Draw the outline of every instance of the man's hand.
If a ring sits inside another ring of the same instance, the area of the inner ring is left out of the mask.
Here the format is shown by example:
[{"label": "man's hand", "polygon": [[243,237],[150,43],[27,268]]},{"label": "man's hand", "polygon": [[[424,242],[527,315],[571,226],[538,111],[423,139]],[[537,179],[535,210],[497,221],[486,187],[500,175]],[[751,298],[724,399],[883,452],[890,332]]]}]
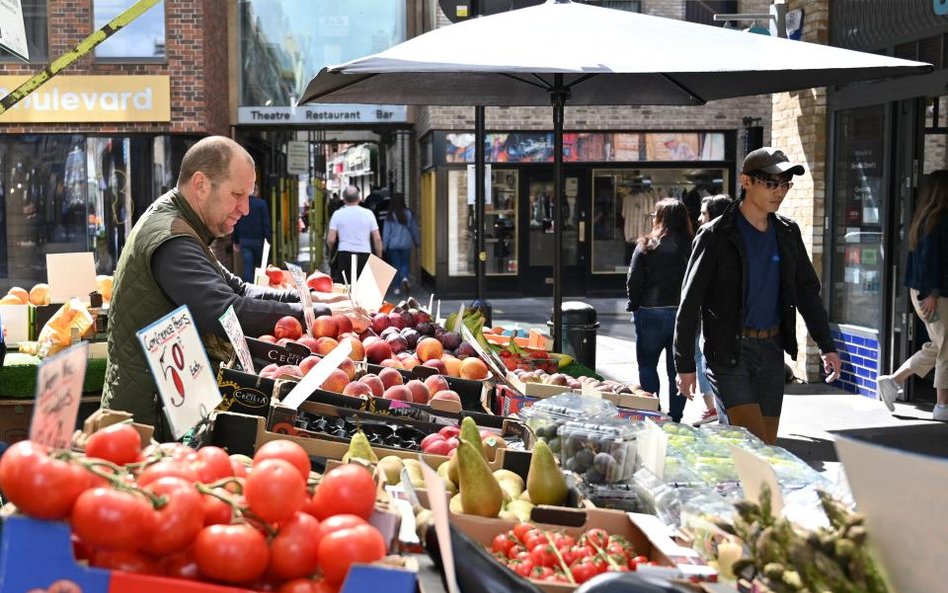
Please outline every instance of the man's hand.
[{"label": "man's hand", "polygon": [[824,364],[824,370],[828,375],[824,382],[831,383],[839,378],[842,364],[839,355],[835,352],[820,354]]},{"label": "man's hand", "polygon": [[697,376],[696,372],[690,373],[677,373],[676,383],[679,393],[692,400],[695,394]]},{"label": "man's hand", "polygon": [[933,295],[929,295],[919,302],[919,308],[922,312],[924,321],[929,321],[933,316],[936,310],[938,297]]}]

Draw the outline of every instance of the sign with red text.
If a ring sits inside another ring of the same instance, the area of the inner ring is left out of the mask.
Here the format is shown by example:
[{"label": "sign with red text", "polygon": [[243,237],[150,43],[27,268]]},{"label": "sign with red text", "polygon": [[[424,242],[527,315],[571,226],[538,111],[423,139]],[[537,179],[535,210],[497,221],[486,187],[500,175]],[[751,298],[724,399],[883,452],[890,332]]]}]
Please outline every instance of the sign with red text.
[{"label": "sign with red text", "polygon": [[312,297],[308,286],[306,282],[306,277],[299,265],[286,262],[287,269],[290,273],[294,283],[300,296],[307,330],[307,335],[312,336],[315,320],[315,315],[313,310]]},{"label": "sign with red text", "polygon": [[88,343],[83,342],[43,361],[39,366],[36,386],[34,410],[29,433],[31,441],[57,449],[65,449],[70,447],[72,435],[75,429],[82,390],[88,359]]},{"label": "sign with red text", "polygon": [[211,366],[191,314],[185,304],[157,321],[136,333],[145,353],[175,439],[180,439],[185,433],[196,425],[221,403],[222,397],[218,389],[215,370]]}]

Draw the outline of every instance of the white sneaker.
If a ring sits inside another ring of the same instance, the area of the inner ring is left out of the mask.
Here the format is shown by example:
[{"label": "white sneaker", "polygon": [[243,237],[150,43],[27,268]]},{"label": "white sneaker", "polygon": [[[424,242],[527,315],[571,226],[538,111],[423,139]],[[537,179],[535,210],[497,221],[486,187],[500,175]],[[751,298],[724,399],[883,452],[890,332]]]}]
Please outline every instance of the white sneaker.
[{"label": "white sneaker", "polygon": [[894,412],[895,409],[894,404],[901,389],[892,375],[879,375],[877,378],[877,398],[884,403],[890,412]]},{"label": "white sneaker", "polygon": [[944,422],[948,422],[948,405],[942,404],[936,404],[933,411],[933,420],[938,421]]}]

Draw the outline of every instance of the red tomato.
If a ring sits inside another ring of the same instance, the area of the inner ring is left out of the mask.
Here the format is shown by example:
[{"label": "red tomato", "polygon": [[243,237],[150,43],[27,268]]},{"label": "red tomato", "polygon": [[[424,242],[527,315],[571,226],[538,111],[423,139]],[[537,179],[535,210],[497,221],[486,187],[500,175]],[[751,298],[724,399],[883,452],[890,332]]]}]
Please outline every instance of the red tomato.
[{"label": "red tomato", "polygon": [[156,511],[155,529],[144,548],[147,552],[161,556],[181,551],[188,547],[204,526],[204,499],[193,484],[177,477],[168,476],[158,479],[145,489],[167,498],[167,503]]},{"label": "red tomato", "polygon": [[[215,524],[230,524],[233,518],[233,506],[216,497],[208,494],[204,494],[202,499],[203,507],[204,525],[207,526]],[[215,490],[222,492],[219,488]]]},{"label": "red tomato", "polygon": [[304,480],[308,480],[311,467],[311,465],[308,453],[298,444],[294,442],[286,440],[275,440],[267,442],[254,452],[253,465],[255,467],[261,462],[267,459],[282,459],[288,462],[297,468]]},{"label": "red tomato", "polygon": [[201,574],[195,558],[193,548],[189,547],[183,551],[166,556],[163,560],[163,564],[166,576],[191,580],[200,580]]},{"label": "red tomato", "polygon": [[505,556],[510,549],[517,544],[517,540],[509,533],[504,533],[496,535],[492,542],[491,549],[494,552],[500,553]]},{"label": "red tomato", "polygon": [[570,572],[572,573],[574,580],[578,583],[583,583],[601,573],[600,566],[596,565],[589,556],[574,561],[570,566]]},{"label": "red tomato", "polygon": [[570,548],[570,554],[574,562],[581,558],[594,556],[597,552],[589,546],[581,545],[575,545]]},{"label": "red tomato", "polygon": [[170,458],[164,458],[145,467],[138,476],[137,482],[139,486],[143,487],[162,477],[173,476],[184,479],[191,483],[199,481],[198,474],[189,466],[180,461]]},{"label": "red tomato", "polygon": [[221,479],[234,476],[230,458],[226,451],[218,447],[212,446],[203,447],[197,451],[197,459],[193,465],[194,470],[197,472],[201,482],[209,484]]},{"label": "red tomato", "polygon": [[338,587],[323,579],[317,580],[306,578],[301,578],[288,581],[279,587],[279,593],[338,593]]},{"label": "red tomato", "polygon": [[559,549],[565,546],[571,547],[576,543],[574,538],[563,532],[557,531],[552,534],[552,543]]},{"label": "red tomato", "polygon": [[532,559],[526,558],[520,559],[513,559],[509,561],[508,566],[509,568],[521,576],[526,577],[530,574],[534,567]]},{"label": "red tomato", "polygon": [[101,429],[89,437],[86,447],[86,456],[94,458],[103,459],[119,465],[123,465],[137,461],[142,447],[141,438],[136,429],[129,424],[122,423],[111,425]]},{"label": "red tomato", "polygon": [[73,530],[84,542],[93,547],[117,550],[136,551],[142,548],[148,541],[155,527],[155,515],[151,504],[142,496],[126,491],[115,490],[108,488],[93,488],[82,493],[75,502],[71,516]]},{"label": "red tomato", "polygon": [[531,550],[530,555],[536,567],[554,567],[558,565],[558,560],[552,545],[548,544],[543,545],[537,545]]},{"label": "red tomato", "polygon": [[342,514],[329,517],[319,523],[319,530],[318,539],[321,539],[330,533],[341,530],[367,524],[363,518],[349,514]]},{"label": "red tomato", "polygon": [[608,533],[605,530],[598,528],[588,530],[580,539],[580,544],[587,544],[592,546],[596,551],[603,549],[608,545],[609,537]]},{"label": "red tomato", "polygon": [[525,534],[524,544],[527,550],[531,551],[538,545],[544,545],[550,543],[547,535],[537,529],[533,529]]},{"label": "red tomato", "polygon": [[160,562],[145,553],[122,550],[96,549],[89,563],[93,566],[110,570],[117,570],[132,573],[154,575],[166,575]]},{"label": "red tomato", "polygon": [[534,524],[527,522],[516,524],[516,526],[511,530],[513,534],[520,542],[525,543],[525,534],[536,528]]},{"label": "red tomato", "polygon": [[314,573],[317,567],[320,536],[320,526],[317,519],[305,513],[297,512],[292,519],[280,524],[278,534],[270,543],[271,556],[268,575],[280,580],[286,580],[300,578]]},{"label": "red tomato", "polygon": [[307,494],[305,481],[295,467],[283,459],[266,459],[257,465],[246,479],[244,494],[251,511],[267,522],[279,522],[289,519],[302,508],[306,500]]},{"label": "red tomato", "polygon": [[145,457],[169,457],[176,460],[185,460],[194,455],[195,451],[183,443],[173,442],[155,444],[147,446],[142,453]]},{"label": "red tomato", "polygon": [[350,463],[335,467],[323,476],[314,494],[317,516],[321,520],[330,516],[340,514],[352,514],[368,519],[371,515],[375,506],[376,494],[376,484],[370,472],[365,467]]},{"label": "red tomato", "polygon": [[369,563],[379,560],[386,555],[386,545],[383,537],[379,531],[370,525],[362,525],[333,532],[325,536],[321,541],[319,547],[319,568],[326,579],[332,583],[342,583],[353,563]]},{"label": "red tomato", "polygon": [[508,558],[513,559],[518,557],[518,555],[522,553],[529,557],[529,551],[527,551],[525,547],[519,544],[514,544],[508,549],[506,554]]},{"label": "red tomato", "polygon": [[250,525],[241,523],[229,525],[214,525],[206,527],[198,534],[194,544],[194,556],[201,573],[208,578],[234,584],[246,583],[259,578],[264,574],[269,563],[270,552],[264,535]]},{"label": "red tomato", "polygon": [[625,547],[618,543],[610,543],[606,549],[606,553],[613,557],[618,563],[625,564],[628,562],[629,558]]},{"label": "red tomato", "polygon": [[82,467],[48,457],[45,448],[28,441],[20,441],[10,446],[0,459],[0,488],[8,499],[15,504],[20,511],[32,517],[40,519],[57,520],[69,516],[77,499],[91,484],[90,476]]},{"label": "red tomato", "polygon": [[533,569],[530,571],[529,576],[530,579],[539,580],[545,580],[554,574],[553,568],[549,566],[540,566],[534,565]]}]

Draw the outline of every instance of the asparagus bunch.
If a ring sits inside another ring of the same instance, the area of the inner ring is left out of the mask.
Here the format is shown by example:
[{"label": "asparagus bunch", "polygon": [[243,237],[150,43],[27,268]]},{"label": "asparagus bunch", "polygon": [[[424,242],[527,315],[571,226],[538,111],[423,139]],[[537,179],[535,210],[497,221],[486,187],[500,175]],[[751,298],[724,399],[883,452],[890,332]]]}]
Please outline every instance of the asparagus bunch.
[{"label": "asparagus bunch", "polygon": [[718,521],[717,526],[723,530],[742,539],[748,555],[734,563],[733,572],[739,575],[752,566],[755,572],[774,593],[887,593],[887,587],[865,545],[867,534],[863,515],[852,512],[825,492],[819,491],[821,504],[830,521],[831,527],[813,531],[794,528],[786,518],[773,517],[770,489],[765,486],[761,491],[759,504],[746,500],[736,503],[737,517],[733,523]]}]

